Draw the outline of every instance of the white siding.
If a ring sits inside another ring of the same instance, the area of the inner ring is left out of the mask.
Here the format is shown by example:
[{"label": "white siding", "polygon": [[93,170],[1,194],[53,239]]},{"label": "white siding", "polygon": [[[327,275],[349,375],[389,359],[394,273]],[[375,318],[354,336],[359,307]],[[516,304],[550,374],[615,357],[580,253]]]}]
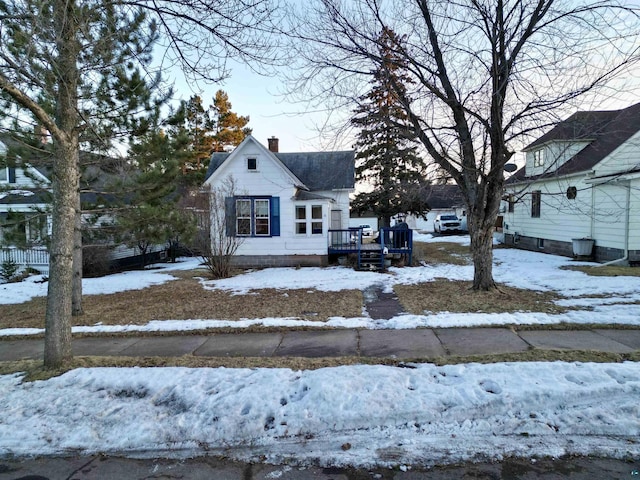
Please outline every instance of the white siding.
[{"label": "white siding", "polygon": [[[513,212],[505,211],[504,216],[504,232],[510,234],[517,233],[524,236],[570,242],[572,238],[591,237],[591,221],[592,213],[591,187],[576,177],[565,177],[541,182],[533,182],[525,187],[517,189],[509,189],[508,193],[513,194],[516,199]],[[541,195],[540,218],[535,218],[531,216],[532,191],[540,190]],[[568,199],[566,193],[569,186],[577,187],[577,197],[572,200]]]},{"label": "white siding", "polygon": [[[597,246],[624,249],[625,245],[625,228],[627,205],[627,182],[610,182],[606,184],[592,185],[577,177],[567,177],[541,182],[532,182],[523,192],[514,194],[522,200],[515,203],[514,213],[504,212],[504,232],[511,234],[517,233],[524,236],[569,242],[574,238],[594,238]],[[637,213],[640,208],[640,180],[635,180],[629,192],[630,249],[640,249],[640,220]],[[535,190],[541,190],[541,210],[539,218],[531,218],[531,193]],[[578,195],[572,200],[567,198],[566,191],[569,186],[576,186]],[[509,193],[514,193],[512,188]]]},{"label": "white siding", "polygon": [[592,238],[596,239],[596,245],[606,247],[624,249],[625,245],[625,233],[626,211],[627,190],[625,185],[617,185],[609,184],[594,187],[594,197],[595,213],[594,232]]},{"label": "white siding", "polygon": [[[587,141],[583,142],[576,141],[568,142],[555,141],[533,150],[526,152],[526,176],[533,176],[540,175],[546,172],[552,172],[556,170],[588,145],[590,142]],[[542,166],[534,166],[534,152],[539,151],[543,151],[544,163]]]},{"label": "white siding", "polygon": [[46,187],[49,183],[41,174],[31,167],[27,167],[26,170],[21,167],[15,167],[15,183],[9,183],[9,177],[8,170],[6,175],[7,181],[0,181],[0,188],[5,189],[29,189]]},{"label": "white siding", "polygon": [[629,206],[630,210],[629,221],[630,226],[629,233],[629,250],[640,250],[640,179],[637,179],[630,182],[630,199]]},{"label": "white siding", "polygon": [[640,168],[640,130],[597,165],[594,170],[596,176],[604,176],[618,173],[628,171],[634,168]]}]

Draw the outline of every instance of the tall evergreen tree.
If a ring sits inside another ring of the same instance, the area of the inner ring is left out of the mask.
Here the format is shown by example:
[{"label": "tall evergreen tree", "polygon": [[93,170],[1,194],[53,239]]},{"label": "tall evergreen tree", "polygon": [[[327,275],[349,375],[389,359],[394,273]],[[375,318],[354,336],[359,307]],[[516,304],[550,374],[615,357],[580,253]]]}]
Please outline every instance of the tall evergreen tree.
[{"label": "tall evergreen tree", "polygon": [[381,48],[380,55],[384,60],[372,74],[371,89],[359,98],[359,105],[354,111],[354,116],[351,121],[352,125],[360,129],[356,145],[356,181],[369,187],[369,190],[357,194],[352,203],[353,209],[361,213],[370,211],[380,218],[382,226],[390,227],[391,217],[397,214],[408,214],[425,215],[430,209],[423,196],[424,174],[424,161],[418,156],[416,144],[408,139],[406,135],[409,120],[400,103],[395,89],[401,89],[406,95],[406,89],[411,80],[405,73],[406,63],[394,53],[400,40],[393,31],[386,29],[381,32],[380,42]]},{"label": "tall evergreen tree", "polygon": [[249,116],[241,116],[231,110],[232,106],[226,92],[219,89],[214,97],[212,105],[205,109],[200,96],[192,96],[187,102],[182,102],[174,114],[167,120],[168,128],[166,133],[174,139],[183,138],[188,144],[187,148],[178,151],[183,177],[181,182],[190,187],[196,187],[202,185],[209,163],[210,156],[214,152],[223,152],[240,144],[245,137],[251,133],[251,129],[246,126],[249,121]]},{"label": "tall evergreen tree", "polygon": [[223,152],[239,145],[253,130],[247,126],[250,119],[249,116],[240,116],[231,110],[232,106],[227,93],[222,90],[218,90],[213,99],[213,104],[210,108],[212,112],[212,118],[214,127],[213,142],[213,151],[218,152]]}]

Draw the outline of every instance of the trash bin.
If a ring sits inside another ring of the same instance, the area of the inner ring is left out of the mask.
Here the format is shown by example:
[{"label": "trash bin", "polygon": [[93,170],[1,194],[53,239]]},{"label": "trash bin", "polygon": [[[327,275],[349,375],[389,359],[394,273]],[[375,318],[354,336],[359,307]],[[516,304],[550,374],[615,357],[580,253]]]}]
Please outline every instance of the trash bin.
[{"label": "trash bin", "polygon": [[573,251],[574,256],[591,256],[592,254],[595,241],[589,238],[582,238],[580,239],[572,239],[572,243]]}]

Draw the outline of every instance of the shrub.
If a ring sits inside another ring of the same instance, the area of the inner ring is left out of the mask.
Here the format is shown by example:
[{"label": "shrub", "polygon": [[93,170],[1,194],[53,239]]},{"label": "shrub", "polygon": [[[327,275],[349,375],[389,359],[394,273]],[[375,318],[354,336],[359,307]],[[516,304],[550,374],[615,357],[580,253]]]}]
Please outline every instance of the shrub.
[{"label": "shrub", "polygon": [[13,280],[17,275],[19,269],[19,265],[12,259],[10,258],[4,260],[0,265],[0,277],[8,282]]}]

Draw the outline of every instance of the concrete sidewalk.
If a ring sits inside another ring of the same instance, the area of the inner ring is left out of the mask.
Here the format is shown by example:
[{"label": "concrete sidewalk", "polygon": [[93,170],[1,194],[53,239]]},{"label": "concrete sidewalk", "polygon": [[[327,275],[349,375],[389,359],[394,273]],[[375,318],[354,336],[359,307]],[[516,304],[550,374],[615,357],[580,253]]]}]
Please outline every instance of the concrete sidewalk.
[{"label": "concrete sidewalk", "polygon": [[[354,356],[405,359],[523,352],[533,348],[544,350],[585,350],[623,354],[640,350],[640,329],[548,330],[525,330],[519,331],[509,328],[435,328],[408,330],[379,330],[351,329],[292,331],[273,333],[238,333],[226,334],[116,337],[89,337],[73,339],[73,355],[112,356],[181,356],[186,355],[218,357],[310,357]],[[42,358],[44,341],[39,339],[13,340],[6,338],[0,340],[0,361]]]}]

